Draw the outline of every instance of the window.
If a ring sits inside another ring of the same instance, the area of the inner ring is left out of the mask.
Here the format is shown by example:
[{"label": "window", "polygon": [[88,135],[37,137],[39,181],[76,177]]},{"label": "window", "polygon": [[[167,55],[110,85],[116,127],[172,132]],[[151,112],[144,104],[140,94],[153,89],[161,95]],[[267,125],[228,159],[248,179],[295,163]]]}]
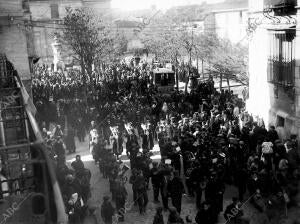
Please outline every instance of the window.
[{"label": "window", "polygon": [[25,13],[26,12],[30,12],[29,3],[29,1],[27,0],[23,0],[22,3],[22,7]]},{"label": "window", "polygon": [[268,64],[268,82],[278,85],[287,87],[294,86],[295,68],[295,28],[291,28],[286,30],[282,30],[270,31],[270,48]]},{"label": "window", "polygon": [[49,7],[51,7],[51,19],[58,19],[59,18],[58,5],[59,4],[53,4]]},{"label": "window", "polygon": [[28,57],[29,65],[30,74],[31,73],[33,73],[33,57]]},{"label": "window", "polygon": [[284,127],[285,121],[286,120],[282,117],[277,115],[276,123],[277,125],[275,126],[280,127]]},{"label": "window", "polygon": [[243,11],[240,11],[239,14],[240,23],[244,22],[243,21]]}]

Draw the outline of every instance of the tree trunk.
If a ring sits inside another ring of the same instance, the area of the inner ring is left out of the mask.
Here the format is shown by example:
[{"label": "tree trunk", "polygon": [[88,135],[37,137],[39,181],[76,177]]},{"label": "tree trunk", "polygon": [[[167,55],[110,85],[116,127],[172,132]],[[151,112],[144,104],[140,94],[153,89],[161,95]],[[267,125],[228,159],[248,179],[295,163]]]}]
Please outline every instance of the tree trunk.
[{"label": "tree trunk", "polygon": [[230,84],[229,79],[230,78],[226,77],[227,83],[228,91],[230,91]]},{"label": "tree trunk", "polygon": [[178,92],[179,90],[179,86],[178,73],[177,65],[175,65],[175,74],[176,84],[176,88]]},{"label": "tree trunk", "polygon": [[204,66],[203,68],[204,62],[202,58],[201,60],[201,64],[202,68],[201,66],[202,70],[202,76],[204,80]]},{"label": "tree trunk", "polygon": [[190,69],[189,67],[188,76],[186,77],[185,84],[185,94],[187,94],[188,83],[189,81],[190,73]]},{"label": "tree trunk", "polygon": [[87,104],[87,86],[86,82],[85,69],[83,58],[81,58],[81,70],[83,85],[84,90],[82,91],[84,91],[83,95],[85,104]]},{"label": "tree trunk", "polygon": [[178,63],[177,59],[177,55],[175,55],[175,72],[176,86],[177,91],[179,91],[179,82],[178,77],[179,79],[178,74],[178,66],[177,61]]},{"label": "tree trunk", "polygon": [[219,83],[220,87],[220,92],[222,89],[222,84],[223,78],[223,74],[221,72],[220,77],[220,85]]},{"label": "tree trunk", "polygon": [[94,85],[93,78],[92,73],[93,75],[93,69],[92,64],[88,64],[87,67],[87,74],[90,80],[89,84],[93,95],[94,92]]}]

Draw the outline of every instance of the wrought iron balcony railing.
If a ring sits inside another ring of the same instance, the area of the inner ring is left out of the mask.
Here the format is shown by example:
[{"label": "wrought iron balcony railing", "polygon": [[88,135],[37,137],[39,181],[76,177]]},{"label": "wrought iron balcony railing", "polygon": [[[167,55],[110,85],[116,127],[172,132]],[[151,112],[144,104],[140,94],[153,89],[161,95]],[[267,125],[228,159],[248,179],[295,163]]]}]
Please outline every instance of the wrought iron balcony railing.
[{"label": "wrought iron balcony railing", "polygon": [[268,82],[282,86],[287,87],[293,87],[295,83],[295,60],[287,61],[283,60],[279,61],[273,58],[269,58],[268,63]]}]

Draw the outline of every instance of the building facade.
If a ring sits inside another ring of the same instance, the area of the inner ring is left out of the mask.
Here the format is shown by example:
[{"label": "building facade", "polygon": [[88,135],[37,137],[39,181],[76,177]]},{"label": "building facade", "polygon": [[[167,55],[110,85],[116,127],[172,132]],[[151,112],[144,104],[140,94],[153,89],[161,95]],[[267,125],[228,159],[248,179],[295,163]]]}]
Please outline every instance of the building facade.
[{"label": "building facade", "polygon": [[2,0],[0,3],[0,52],[6,54],[7,58],[13,63],[25,85],[30,84],[31,70],[32,60],[35,54],[32,44],[31,29],[29,19],[29,13],[28,6],[25,1],[19,0]]},{"label": "building facade", "polygon": [[60,47],[55,38],[55,33],[60,32],[63,27],[62,21],[66,13],[66,8],[70,7],[73,8],[91,8],[96,13],[100,14],[104,13],[110,9],[111,0],[59,0],[61,1],[53,0],[30,0],[29,5],[33,27],[34,46],[36,53],[40,58],[39,62],[47,64],[54,64],[58,61],[63,61],[68,64],[72,62],[72,55],[61,55],[61,58],[55,58],[54,53],[59,51]]},{"label": "building facade", "polygon": [[225,1],[220,3],[214,4],[207,4],[207,10],[209,13],[205,19],[204,24],[204,32],[215,32],[218,37],[230,40],[233,43],[238,43],[247,44],[247,34],[246,29],[247,31],[248,11],[248,0],[238,0],[234,1],[230,0]]},{"label": "building facade", "polygon": [[289,138],[292,133],[300,136],[300,42],[299,21],[300,17],[299,0],[281,0],[267,0],[263,1],[259,0],[249,0],[249,31],[250,36],[249,49],[249,99],[247,102],[247,110],[255,116],[262,118],[266,125],[274,125],[279,132],[282,139]]}]

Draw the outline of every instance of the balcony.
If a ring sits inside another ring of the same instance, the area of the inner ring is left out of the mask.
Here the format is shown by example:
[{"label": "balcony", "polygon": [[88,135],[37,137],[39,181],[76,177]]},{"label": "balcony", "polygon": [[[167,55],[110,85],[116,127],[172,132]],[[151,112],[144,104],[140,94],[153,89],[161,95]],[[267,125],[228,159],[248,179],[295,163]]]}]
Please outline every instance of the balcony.
[{"label": "balcony", "polygon": [[297,0],[264,0],[264,7],[265,9],[269,9],[274,11],[274,15],[277,16],[295,15],[297,11],[295,8],[297,5]]}]

